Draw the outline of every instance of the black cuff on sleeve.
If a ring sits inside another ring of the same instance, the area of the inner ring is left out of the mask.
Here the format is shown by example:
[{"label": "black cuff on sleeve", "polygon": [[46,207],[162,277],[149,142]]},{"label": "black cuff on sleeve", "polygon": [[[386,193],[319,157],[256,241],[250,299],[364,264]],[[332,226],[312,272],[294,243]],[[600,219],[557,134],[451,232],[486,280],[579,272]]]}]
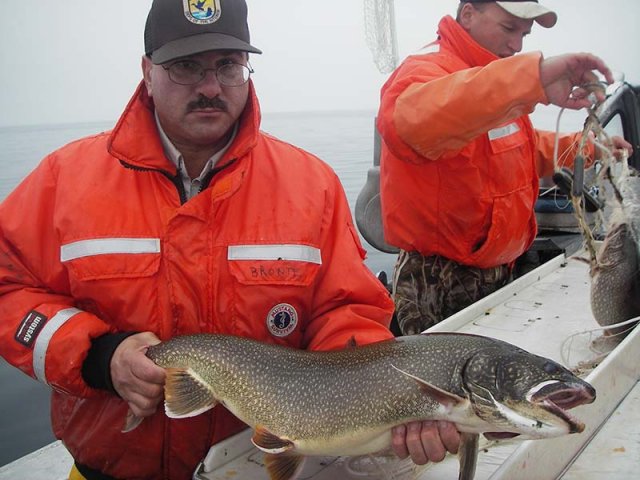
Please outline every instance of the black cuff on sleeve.
[{"label": "black cuff on sleeve", "polygon": [[92,345],[82,366],[82,375],[83,379],[90,387],[98,389],[106,390],[118,395],[112,384],[110,365],[111,359],[116,349],[122,341],[139,332],[121,332],[123,333],[107,334],[103,335],[92,340]]}]

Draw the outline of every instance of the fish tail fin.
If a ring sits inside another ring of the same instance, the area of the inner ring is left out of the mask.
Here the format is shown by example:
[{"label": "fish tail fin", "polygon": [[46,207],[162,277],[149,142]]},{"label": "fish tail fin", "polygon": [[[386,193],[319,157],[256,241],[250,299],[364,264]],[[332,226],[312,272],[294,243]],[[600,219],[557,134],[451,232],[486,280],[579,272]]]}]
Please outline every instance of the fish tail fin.
[{"label": "fish tail fin", "polygon": [[304,464],[304,457],[296,454],[285,453],[283,454],[265,454],[265,464],[270,476],[271,480],[290,480],[295,479],[302,469]]},{"label": "fish tail fin", "polygon": [[143,417],[137,417],[130,408],[127,412],[124,425],[121,431],[123,433],[127,433],[137,428],[143,421]]},{"label": "fish tail fin", "polygon": [[471,480],[474,478],[477,462],[479,438],[479,434],[465,433],[461,433],[460,448],[458,454],[460,467],[458,480]]},{"label": "fish tail fin", "polygon": [[198,415],[214,407],[217,403],[210,385],[198,375],[191,368],[166,368],[165,395],[165,412],[168,417],[173,418],[184,418]]}]

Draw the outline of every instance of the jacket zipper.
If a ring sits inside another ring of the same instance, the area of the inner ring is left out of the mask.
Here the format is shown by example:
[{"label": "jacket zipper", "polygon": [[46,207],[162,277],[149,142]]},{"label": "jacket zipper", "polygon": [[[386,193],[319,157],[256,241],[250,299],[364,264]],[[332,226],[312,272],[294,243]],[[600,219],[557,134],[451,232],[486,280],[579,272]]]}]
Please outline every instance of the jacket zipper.
[{"label": "jacket zipper", "polygon": [[159,169],[140,167],[132,165],[128,163],[123,160],[119,160],[122,166],[128,169],[141,172],[156,172],[161,174],[165,177],[171,181],[171,182],[176,188],[179,194],[180,204],[182,205],[187,202],[187,198],[186,193],[179,174],[175,176],[170,175],[169,173],[163,170]]},{"label": "jacket zipper", "polygon": [[[129,164],[123,160],[119,160],[122,166],[135,171],[148,172],[158,172],[171,181],[178,191],[181,205],[185,204],[187,200],[187,196],[181,179],[179,173],[174,176],[163,170],[159,169],[140,167]],[[210,183],[215,175],[228,167],[237,161],[237,158],[234,158],[221,167],[217,167],[211,170],[205,177],[199,188],[198,193],[200,193],[211,184]]]}]

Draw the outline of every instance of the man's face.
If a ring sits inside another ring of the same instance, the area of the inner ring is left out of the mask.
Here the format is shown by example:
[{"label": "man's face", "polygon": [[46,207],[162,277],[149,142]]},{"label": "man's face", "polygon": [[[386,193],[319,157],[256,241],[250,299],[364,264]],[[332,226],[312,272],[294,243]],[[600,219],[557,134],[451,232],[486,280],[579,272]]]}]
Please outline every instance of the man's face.
[{"label": "man's face", "polygon": [[215,69],[220,66],[231,62],[246,65],[247,53],[232,51],[210,51],[178,59],[198,62],[201,66],[209,70],[201,81],[192,85],[177,84],[169,78],[169,73],[164,67],[171,65],[176,59],[164,65],[154,65],[149,58],[143,57],[142,67],[145,82],[149,95],[153,98],[157,114],[164,131],[177,148],[184,147],[195,149],[202,147],[223,146],[228,138],[227,134],[240,116],[247,101],[249,88],[248,83],[240,86],[229,86],[221,85],[216,76]]},{"label": "man's face", "polygon": [[530,33],[533,21],[519,18],[509,13],[493,2],[474,5],[469,3],[464,6],[460,16],[460,23],[477,43],[497,56],[503,58],[512,56],[522,50],[524,37]]}]

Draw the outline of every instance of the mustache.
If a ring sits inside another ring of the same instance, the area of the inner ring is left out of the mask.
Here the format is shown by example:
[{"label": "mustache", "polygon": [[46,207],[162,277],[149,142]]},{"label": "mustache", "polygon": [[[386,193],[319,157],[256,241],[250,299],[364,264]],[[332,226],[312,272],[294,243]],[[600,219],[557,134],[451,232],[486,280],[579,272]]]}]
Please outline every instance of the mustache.
[{"label": "mustache", "polygon": [[212,108],[227,112],[227,104],[223,100],[218,97],[209,98],[201,94],[198,99],[189,103],[187,106],[187,111],[190,112],[194,110]]}]

